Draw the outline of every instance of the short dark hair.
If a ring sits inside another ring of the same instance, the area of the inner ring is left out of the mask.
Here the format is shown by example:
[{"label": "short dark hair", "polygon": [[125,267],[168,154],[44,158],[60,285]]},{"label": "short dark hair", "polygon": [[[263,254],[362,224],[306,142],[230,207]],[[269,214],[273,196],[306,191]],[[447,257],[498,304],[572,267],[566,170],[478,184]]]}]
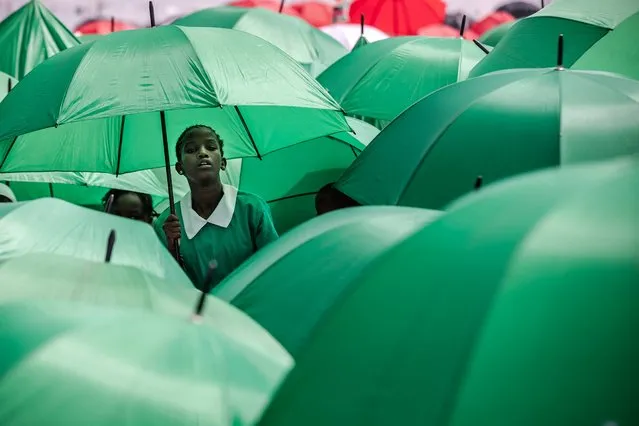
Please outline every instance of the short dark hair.
[{"label": "short dark hair", "polygon": [[198,124],[187,127],[181,134],[178,138],[175,147],[176,157],[178,161],[181,161],[181,154],[182,148],[185,142],[187,137],[191,131],[198,129],[206,129],[210,131],[216,139],[218,143],[222,156],[224,152],[223,150],[224,146],[224,142],[218,133],[210,126],[201,124]]},{"label": "short dark hair", "polygon": [[102,203],[104,208],[106,209],[109,198],[113,195],[113,203],[122,196],[127,194],[131,194],[135,195],[139,197],[142,204],[144,214],[150,217],[155,217],[159,216],[155,211],[153,207],[153,201],[151,195],[128,190],[114,189],[110,189],[105,195],[102,199]]}]

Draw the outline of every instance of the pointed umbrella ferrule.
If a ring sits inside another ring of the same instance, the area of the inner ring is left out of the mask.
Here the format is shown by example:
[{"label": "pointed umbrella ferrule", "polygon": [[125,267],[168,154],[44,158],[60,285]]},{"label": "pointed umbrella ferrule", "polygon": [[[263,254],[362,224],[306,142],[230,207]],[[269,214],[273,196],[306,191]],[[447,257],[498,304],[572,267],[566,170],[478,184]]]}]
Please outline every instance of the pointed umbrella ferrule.
[{"label": "pointed umbrella ferrule", "polygon": [[111,261],[114,246],[116,239],[116,232],[115,230],[111,230],[108,239],[107,244],[107,248],[105,258],[105,263],[110,263]]},{"label": "pointed umbrella ferrule", "polygon": [[565,69],[563,65],[564,47],[564,37],[561,33],[558,37],[557,61],[557,65],[556,70],[563,70]]}]

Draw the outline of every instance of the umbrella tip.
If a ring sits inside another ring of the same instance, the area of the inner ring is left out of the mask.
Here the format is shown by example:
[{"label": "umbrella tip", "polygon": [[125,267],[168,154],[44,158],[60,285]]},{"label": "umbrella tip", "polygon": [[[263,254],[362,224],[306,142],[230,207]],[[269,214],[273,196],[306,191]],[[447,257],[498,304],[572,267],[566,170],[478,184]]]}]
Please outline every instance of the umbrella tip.
[{"label": "umbrella tip", "polygon": [[563,34],[559,34],[558,39],[557,60],[557,65],[556,69],[559,70],[564,70],[563,62],[564,48],[564,38]]},{"label": "umbrella tip", "polygon": [[474,188],[475,190],[479,190],[482,187],[483,183],[483,177],[482,175],[478,175],[475,182]]},{"label": "umbrella tip", "polygon": [[486,54],[489,54],[490,52],[483,44],[476,39],[473,39],[473,43]]},{"label": "umbrella tip", "polygon": [[115,18],[116,17],[112,16],[110,22],[110,31],[111,33],[115,32]]},{"label": "umbrella tip", "polygon": [[365,18],[364,14],[360,14],[360,33],[362,37],[364,34]]},{"label": "umbrella tip", "polygon": [[8,77],[7,86],[7,93],[11,92],[12,88],[12,81],[11,77]]},{"label": "umbrella tip", "polygon": [[105,263],[110,263],[112,256],[114,246],[116,239],[116,230],[112,229],[109,234],[108,240],[107,243],[107,248],[105,258]]},{"label": "umbrella tip", "polygon": [[153,1],[149,1],[148,6],[149,4],[149,6],[150,26],[153,27],[157,26],[156,25],[154,8]]},{"label": "umbrella tip", "polygon": [[465,29],[467,17],[465,14],[462,17],[462,21],[461,23],[459,36],[460,38],[463,37],[465,30]]},{"label": "umbrella tip", "polygon": [[115,194],[111,193],[107,199],[105,206],[104,212],[109,213],[111,213],[112,204],[113,204],[115,196]]},{"label": "umbrella tip", "polygon": [[197,303],[193,314],[191,318],[192,322],[197,323],[202,323],[202,314],[204,310],[207,295],[211,291],[214,272],[217,268],[217,260],[212,260],[209,264],[207,273],[204,282],[204,289],[201,293]]},{"label": "umbrella tip", "polygon": [[281,0],[280,3],[278,13],[280,13],[281,14],[283,10],[285,2],[285,0]]},{"label": "umbrella tip", "polygon": [[543,0],[541,0],[541,8],[543,9],[545,6],[545,1]]}]

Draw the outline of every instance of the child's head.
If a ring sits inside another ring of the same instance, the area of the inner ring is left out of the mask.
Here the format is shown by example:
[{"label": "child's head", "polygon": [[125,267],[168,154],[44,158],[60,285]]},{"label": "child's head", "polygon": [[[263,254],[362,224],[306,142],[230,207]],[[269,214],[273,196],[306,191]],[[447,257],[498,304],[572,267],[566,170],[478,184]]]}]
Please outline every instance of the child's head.
[{"label": "child's head", "polygon": [[196,125],[186,128],[178,139],[176,145],[176,159],[177,157],[176,169],[179,174],[185,175],[190,184],[206,185],[219,180],[219,172],[226,169],[226,160],[224,157],[224,145],[223,141],[216,131],[210,127],[205,125]]},{"label": "child's head", "polygon": [[115,189],[111,189],[104,197],[102,201],[105,208],[111,196],[113,196],[113,201],[109,213],[119,216],[148,223],[152,223],[153,217],[157,215],[153,208],[152,197],[148,194],[144,194],[132,191]]}]

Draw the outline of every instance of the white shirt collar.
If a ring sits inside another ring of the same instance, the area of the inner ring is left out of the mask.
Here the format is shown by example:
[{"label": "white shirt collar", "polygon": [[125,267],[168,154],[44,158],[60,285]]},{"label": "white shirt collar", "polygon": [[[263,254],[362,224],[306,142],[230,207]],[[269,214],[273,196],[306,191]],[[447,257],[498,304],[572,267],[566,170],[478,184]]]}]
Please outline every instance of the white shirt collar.
[{"label": "white shirt collar", "polygon": [[232,219],[235,208],[238,190],[231,185],[223,184],[223,195],[217,207],[207,219],[204,219],[195,212],[192,207],[191,192],[188,192],[182,199],[180,203],[184,229],[188,239],[193,239],[207,223],[224,228],[228,227]]}]

